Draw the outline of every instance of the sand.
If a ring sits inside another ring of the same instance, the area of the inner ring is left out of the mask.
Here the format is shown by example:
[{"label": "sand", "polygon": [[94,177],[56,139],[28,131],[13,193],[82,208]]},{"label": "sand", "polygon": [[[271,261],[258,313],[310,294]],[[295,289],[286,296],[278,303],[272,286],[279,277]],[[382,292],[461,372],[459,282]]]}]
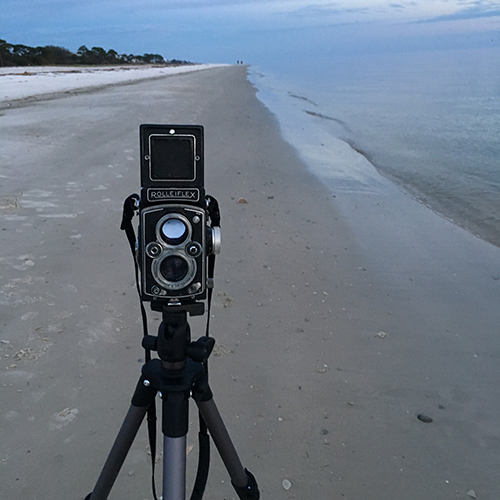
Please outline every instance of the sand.
[{"label": "sand", "polygon": [[160,78],[169,75],[181,74],[224,65],[206,64],[175,66],[158,66],[152,65],[130,66],[64,66],[0,67],[0,106],[15,106],[38,99],[43,96],[44,100],[53,97],[59,97],[61,92],[74,92],[92,89],[97,90],[101,87],[118,84],[136,83],[141,80]]},{"label": "sand", "polygon": [[[119,229],[123,199],[139,188],[138,128],[141,123],[197,123],[205,125],[206,190],[219,199],[222,215],[223,250],[217,260],[212,332],[218,344],[210,363],[210,378],[216,401],[245,466],[255,473],[264,499],[405,499],[494,498],[498,491],[500,412],[498,386],[500,251],[443,220],[393,186],[381,193],[346,192],[313,176],[294,148],[282,139],[278,123],[256,97],[243,66],[212,69],[77,94],[3,110],[1,118],[0,213],[1,400],[0,498],[84,498],[93,486],[128,407],[143,361],[138,301],[133,285],[132,261],[124,234]],[[142,428],[109,498],[151,499],[146,431]],[[215,450],[206,499],[236,498]],[[195,425],[189,435],[190,477],[196,461]],[[203,320],[192,320],[193,337],[203,336]],[[149,314],[152,332],[158,326],[157,314]]]}]

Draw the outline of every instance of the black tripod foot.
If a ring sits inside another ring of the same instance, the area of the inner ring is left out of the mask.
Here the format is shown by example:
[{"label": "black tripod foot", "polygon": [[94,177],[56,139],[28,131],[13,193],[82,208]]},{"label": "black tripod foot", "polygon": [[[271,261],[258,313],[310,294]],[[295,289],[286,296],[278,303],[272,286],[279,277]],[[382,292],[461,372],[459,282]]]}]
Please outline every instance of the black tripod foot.
[{"label": "black tripod foot", "polygon": [[238,487],[233,484],[233,486],[240,500],[259,500],[260,494],[256,480],[252,473],[246,469],[244,469],[248,479],[247,486],[243,487]]}]

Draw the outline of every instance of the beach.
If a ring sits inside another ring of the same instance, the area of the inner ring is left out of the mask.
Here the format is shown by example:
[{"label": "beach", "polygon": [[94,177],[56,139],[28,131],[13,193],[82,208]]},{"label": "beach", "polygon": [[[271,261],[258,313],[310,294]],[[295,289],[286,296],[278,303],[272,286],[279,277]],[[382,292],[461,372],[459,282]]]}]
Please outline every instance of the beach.
[{"label": "beach", "polygon": [[139,81],[196,71],[224,65],[208,64],[199,64],[195,65],[169,66],[158,65],[122,66],[118,65],[110,66],[44,66],[22,67],[0,67],[0,76],[2,86],[0,92],[0,103],[7,103],[7,107],[31,102],[38,99],[42,96],[46,99],[60,96],[64,91],[72,93],[97,89],[107,86],[117,84],[137,83]]},{"label": "beach", "polygon": [[[257,477],[262,498],[292,500],[321,499],[494,499],[499,491],[500,402],[498,397],[500,337],[500,250],[439,216],[387,180],[374,174],[371,189],[349,189],[312,171],[284,132],[284,128],[261,102],[244,66],[227,66],[108,85],[1,103],[0,221],[1,395],[0,498],[83,498],[91,491],[127,410],[144,360],[140,313],[130,249],[120,226],[124,198],[139,190],[139,124],[144,123],[195,123],[205,126],[205,180],[207,192],[218,199],[221,211],[222,249],[216,263],[211,335],[218,341],[210,362],[210,379],[214,397],[243,463]],[[151,499],[147,433],[143,425],[109,498]],[[206,499],[237,498],[214,446]],[[348,167],[361,159],[336,142],[324,143],[327,157]],[[192,404],[189,440],[189,492],[196,463],[196,411]],[[191,319],[193,339],[204,335],[204,318]],[[159,325],[158,314],[149,313],[152,334]]]}]

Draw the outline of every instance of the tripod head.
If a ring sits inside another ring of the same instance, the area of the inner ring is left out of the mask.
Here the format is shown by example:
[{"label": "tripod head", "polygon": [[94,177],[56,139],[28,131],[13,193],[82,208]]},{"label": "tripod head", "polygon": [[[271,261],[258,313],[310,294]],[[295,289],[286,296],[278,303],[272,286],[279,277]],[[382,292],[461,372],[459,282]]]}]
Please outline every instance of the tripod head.
[{"label": "tripod head", "polygon": [[196,362],[206,363],[210,355],[215,344],[215,340],[209,336],[202,337],[195,342],[191,342],[191,333],[189,324],[187,320],[187,312],[191,315],[199,315],[201,310],[203,314],[204,303],[193,303],[193,304],[170,306],[165,305],[160,308],[151,308],[162,312],[162,321],[160,324],[157,337],[149,335],[144,336],[142,343],[143,347],[148,350],[157,352],[159,357],[162,361],[163,367],[171,371],[180,370],[185,367],[187,358],[189,358]]}]

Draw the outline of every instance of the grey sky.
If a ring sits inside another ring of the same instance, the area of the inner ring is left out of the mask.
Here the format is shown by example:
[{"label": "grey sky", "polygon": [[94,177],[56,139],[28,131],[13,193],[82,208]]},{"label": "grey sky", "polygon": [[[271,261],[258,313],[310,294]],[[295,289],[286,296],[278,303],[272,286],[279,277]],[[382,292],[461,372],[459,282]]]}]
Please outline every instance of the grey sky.
[{"label": "grey sky", "polygon": [[60,45],[74,51],[81,45],[115,48],[119,53],[157,52],[168,58],[180,58],[203,62],[232,62],[236,59],[258,60],[296,53],[305,55],[316,47],[322,50],[329,44],[345,51],[372,50],[379,45],[383,51],[393,43],[394,48],[417,44],[420,39],[424,46],[444,40],[448,43],[460,43],[460,37],[467,37],[470,43],[500,43],[500,0],[426,0],[410,1],[362,0],[135,0],[0,0],[0,37],[10,42],[31,45]]}]

